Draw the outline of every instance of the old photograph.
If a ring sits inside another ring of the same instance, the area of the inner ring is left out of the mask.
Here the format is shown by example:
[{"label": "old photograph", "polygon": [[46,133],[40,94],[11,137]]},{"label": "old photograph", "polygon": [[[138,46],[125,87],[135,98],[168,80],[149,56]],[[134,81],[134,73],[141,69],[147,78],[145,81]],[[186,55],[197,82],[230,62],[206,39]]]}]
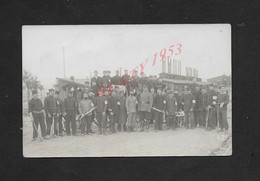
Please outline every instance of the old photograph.
[{"label": "old photograph", "polygon": [[140,157],[163,156],[232,156],[232,83],[231,60],[231,26],[227,24],[156,24],[130,25],[26,25],[22,27],[22,106],[23,156],[27,158],[52,157]]}]

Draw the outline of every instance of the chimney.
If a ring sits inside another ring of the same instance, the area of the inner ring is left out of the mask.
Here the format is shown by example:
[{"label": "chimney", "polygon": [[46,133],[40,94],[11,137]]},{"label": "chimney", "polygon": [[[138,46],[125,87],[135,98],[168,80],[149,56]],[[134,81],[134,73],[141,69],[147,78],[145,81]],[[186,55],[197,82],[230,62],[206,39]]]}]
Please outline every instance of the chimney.
[{"label": "chimney", "polygon": [[181,61],[178,61],[178,75],[181,75]]},{"label": "chimney", "polygon": [[166,73],[166,62],[164,58],[162,61],[162,73]]},{"label": "chimney", "polygon": [[177,74],[177,60],[174,60],[174,74]]},{"label": "chimney", "polygon": [[169,57],[167,61],[168,63],[168,73],[171,74],[172,73],[171,68],[172,68],[171,63],[172,65],[172,61]]}]

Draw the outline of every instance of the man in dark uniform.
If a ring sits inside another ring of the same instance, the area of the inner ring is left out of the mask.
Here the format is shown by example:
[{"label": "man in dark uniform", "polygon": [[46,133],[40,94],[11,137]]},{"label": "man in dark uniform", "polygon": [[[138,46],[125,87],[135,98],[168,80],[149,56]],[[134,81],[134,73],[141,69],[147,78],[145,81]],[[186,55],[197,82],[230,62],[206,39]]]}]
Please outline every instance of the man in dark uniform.
[{"label": "man in dark uniform", "polygon": [[125,84],[125,86],[127,93],[126,92],[127,96],[129,94],[130,86],[130,76],[128,74],[128,70],[125,70],[125,74],[122,76],[121,81],[124,86]]},{"label": "man in dark uniform", "polygon": [[[155,119],[155,110],[151,109],[150,116],[150,124],[153,124]],[[153,104],[154,102],[154,98],[155,98],[157,94],[155,92],[154,88],[151,88],[150,92],[151,92],[153,99]]]},{"label": "man in dark uniform", "polygon": [[104,135],[106,135],[107,121],[106,117],[106,113],[108,102],[106,96],[102,93],[104,92],[99,92],[99,94],[96,98],[97,107],[96,111],[97,115],[97,118],[99,130],[99,131],[100,136],[103,132]]},{"label": "man in dark uniform", "polygon": [[201,116],[199,124],[200,127],[205,127],[206,125],[207,112],[206,108],[208,107],[208,95],[206,91],[206,87],[202,87],[202,94],[200,96],[200,107],[199,105],[201,112]]},{"label": "man in dark uniform", "polygon": [[217,124],[216,126],[216,110],[217,98],[217,94],[214,90],[214,86],[212,85],[210,85],[209,87],[208,100],[208,104],[207,102],[208,108],[207,106],[207,111],[209,111],[208,116],[209,114],[208,120],[208,124],[206,130],[210,131],[216,128]]},{"label": "man in dark uniform", "polygon": [[181,101],[184,106],[184,110],[185,118],[186,128],[189,129],[189,128],[193,129],[194,127],[194,119],[193,112],[195,105],[196,101],[194,97],[191,93],[191,91],[189,87],[187,88],[186,89],[185,94],[182,96]]},{"label": "man in dark uniform", "polygon": [[113,88],[111,91],[111,95],[109,95],[108,100],[108,107],[110,123],[110,131],[111,133],[115,133],[115,123],[119,121],[115,120],[118,118],[118,108],[117,101],[116,92]]},{"label": "man in dark uniform", "polygon": [[[57,100],[54,96],[55,91],[53,90],[55,89],[49,89],[49,96],[45,98],[44,105],[46,115],[47,131],[47,136],[50,137],[52,123],[56,127],[58,120],[57,114],[58,112],[58,107]],[[56,134],[51,136],[57,137],[57,134],[53,133]],[[56,129],[54,128],[55,129],[53,131]]]},{"label": "man in dark uniform", "polygon": [[[196,103],[194,109],[194,122],[196,128],[201,121],[200,121],[201,117],[200,102],[201,93],[199,85],[196,85],[195,90],[196,91],[191,94],[195,97]],[[198,126],[201,127],[201,125]]]},{"label": "man in dark uniform", "polygon": [[73,91],[69,91],[68,97],[66,98],[65,99],[63,103],[63,115],[65,116],[66,124],[66,131],[67,135],[70,135],[71,133],[71,127],[72,129],[72,135],[76,136],[76,120],[75,118],[78,113],[78,104],[77,100],[73,97]]},{"label": "man in dark uniform", "polygon": [[143,90],[139,97],[138,104],[139,118],[141,125],[141,131],[144,131],[144,126],[146,125],[148,131],[149,123],[149,118],[150,120],[149,114],[151,111],[151,110],[153,103],[153,98],[151,93],[147,91],[149,90],[148,89],[146,85],[144,85]]},{"label": "man in dark uniform", "polygon": [[91,92],[92,90],[94,94],[96,97],[98,94],[99,89],[98,86],[97,87],[95,80],[92,84],[91,88]]},{"label": "man in dark uniform", "polygon": [[119,70],[116,70],[116,74],[113,78],[112,76],[112,84],[115,85],[122,85],[121,78],[119,75]]},{"label": "man in dark uniform", "polygon": [[192,82],[190,86],[192,96],[193,94],[194,96],[194,94],[196,91],[196,87],[198,84],[197,83],[197,79],[198,78],[194,77],[192,78]]},{"label": "man in dark uniform", "polygon": [[161,89],[162,90],[166,88],[166,86],[164,82],[163,82],[161,78],[159,78],[156,83],[156,92],[157,90],[157,89]]},{"label": "man in dark uniform", "polygon": [[46,126],[44,120],[44,111],[43,106],[41,101],[38,97],[38,93],[37,90],[33,90],[32,93],[32,97],[33,97],[29,102],[29,109],[28,111],[30,115],[33,122],[33,136],[32,141],[35,141],[38,135],[38,126],[40,123],[42,137],[45,139],[47,139],[46,134]]},{"label": "man in dark uniform", "polygon": [[106,87],[107,90],[109,88],[111,83],[112,83],[110,75],[110,71],[103,71],[104,76],[102,77],[101,82],[103,87]]},{"label": "man in dark uniform", "polygon": [[217,103],[219,104],[217,104],[219,109],[218,114],[218,118],[220,130],[217,131],[220,132],[221,132],[225,130],[225,132],[228,130],[229,126],[227,120],[227,106],[229,102],[229,96],[226,92],[226,88],[225,85],[222,85],[219,87],[220,91],[220,92],[217,98]]},{"label": "man in dark uniform", "polygon": [[164,112],[165,114],[166,106],[166,102],[165,98],[162,94],[162,92],[160,88],[157,89],[157,94],[155,98],[154,99],[153,106],[158,110],[155,110],[155,124],[154,129],[155,131],[162,130],[163,116]]},{"label": "man in dark uniform", "polygon": [[138,83],[140,79],[139,75],[138,77],[138,72],[139,71],[135,70],[132,83],[132,88],[136,90],[135,91],[139,88]]},{"label": "man in dark uniform", "polygon": [[[89,97],[92,101],[94,105],[95,108],[97,106],[96,97],[95,93],[91,90],[89,94]],[[90,133],[94,133],[91,128],[92,123],[93,123],[96,116],[96,111],[94,110],[91,115],[91,120],[90,129]]]},{"label": "man in dark uniform", "polygon": [[101,85],[101,79],[98,75],[98,71],[95,70],[94,73],[94,77],[91,78],[91,86],[94,86],[93,82],[95,82],[95,86],[97,86],[99,88]]},{"label": "man in dark uniform", "polygon": [[144,72],[141,73],[141,78],[140,78],[138,83],[139,87],[140,90],[143,91],[143,87],[147,85],[148,82],[146,77],[145,76]]},{"label": "man in dark uniform", "polygon": [[63,104],[62,100],[60,96],[60,93],[57,89],[55,92],[55,96],[57,100],[57,106],[58,110],[57,113],[58,125],[58,129],[57,131],[57,126],[55,125],[54,127],[55,135],[63,136],[63,128],[62,117],[62,113],[63,107],[62,109]]},{"label": "man in dark uniform", "polygon": [[177,126],[176,113],[178,109],[177,109],[178,107],[176,97],[175,97],[173,92],[171,91],[170,90],[166,99],[166,107],[167,123],[167,129],[171,129],[169,128],[175,129]]},{"label": "man in dark uniform", "polygon": [[148,79],[148,90],[151,90],[151,88],[155,89],[156,85],[156,80],[154,80],[154,78],[151,74]]}]

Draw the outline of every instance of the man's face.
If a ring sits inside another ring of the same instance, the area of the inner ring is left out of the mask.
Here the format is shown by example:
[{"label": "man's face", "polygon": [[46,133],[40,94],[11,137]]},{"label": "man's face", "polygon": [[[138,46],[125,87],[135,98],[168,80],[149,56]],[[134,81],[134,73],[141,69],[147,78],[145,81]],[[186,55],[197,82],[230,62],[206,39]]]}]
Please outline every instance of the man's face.
[{"label": "man's face", "polygon": [[93,82],[92,85],[95,86],[96,84],[96,82]]},{"label": "man's face", "polygon": [[219,92],[219,90],[216,86],[215,91],[218,92]]},{"label": "man's face", "polygon": [[68,95],[70,96],[68,97],[72,97],[73,95],[73,93],[71,91]]},{"label": "man's face", "polygon": [[154,93],[154,89],[152,87],[151,92],[152,93]]},{"label": "man's face", "polygon": [[49,94],[50,96],[54,96],[55,91],[54,93],[54,91],[50,91]]},{"label": "man's face", "polygon": [[226,89],[225,87],[221,87],[220,90],[221,93],[225,93]]},{"label": "man's face", "polygon": [[116,92],[114,91],[113,90],[111,94],[114,98],[116,96]]},{"label": "man's face", "polygon": [[214,88],[215,87],[211,86],[210,85],[209,90],[214,90]]},{"label": "man's face", "polygon": [[169,97],[173,97],[173,94],[169,94]]},{"label": "man's face", "polygon": [[147,90],[147,87],[145,87],[143,88],[144,92],[147,92],[148,88]]},{"label": "man's face", "polygon": [[37,99],[38,98],[38,94],[34,94],[32,95],[34,99]]},{"label": "man's face", "polygon": [[176,90],[175,89],[174,94],[178,94],[178,91]]},{"label": "man's face", "polygon": [[162,93],[160,89],[158,89],[157,92],[158,95],[162,95],[160,94]]},{"label": "man's face", "polygon": [[97,77],[98,76],[98,72],[94,72],[94,76]]},{"label": "man's face", "polygon": [[196,91],[199,91],[201,89],[197,86],[195,87]]},{"label": "man's face", "polygon": [[202,93],[205,94],[206,93],[206,89],[202,89]]},{"label": "man's face", "polygon": [[85,87],[89,88],[87,87],[89,87],[89,83],[85,83]]},{"label": "man's face", "polygon": [[186,94],[190,94],[192,92],[190,90],[186,90]]}]

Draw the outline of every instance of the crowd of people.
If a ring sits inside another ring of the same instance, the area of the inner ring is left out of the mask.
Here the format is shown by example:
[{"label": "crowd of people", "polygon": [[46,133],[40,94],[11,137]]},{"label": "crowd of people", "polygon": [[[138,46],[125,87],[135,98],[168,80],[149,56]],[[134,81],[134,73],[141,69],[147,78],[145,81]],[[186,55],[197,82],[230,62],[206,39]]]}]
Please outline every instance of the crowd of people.
[{"label": "crowd of people", "polygon": [[49,95],[45,98],[44,103],[39,99],[37,90],[32,91],[33,98],[29,101],[29,112],[31,116],[33,124],[33,142],[39,136],[38,127],[40,123],[41,131],[41,138],[46,139],[68,135],[81,136],[89,135],[94,133],[92,129],[93,123],[96,123],[98,127],[98,134],[102,135],[113,134],[117,132],[124,131],[130,132],[137,131],[149,131],[151,126],[155,132],[163,130],[163,123],[166,122],[166,129],[175,129],[179,127],[184,127],[188,129],[193,129],[199,127],[209,131],[213,130],[219,127],[218,132],[228,131],[229,126],[227,120],[227,105],[229,102],[229,96],[224,85],[217,86],[212,84],[207,87],[198,85],[196,82],[185,87],[181,93],[178,89],[171,90],[161,79],[156,76],[152,76],[146,77],[143,72],[139,78],[136,70],[131,77],[125,69],[125,73],[122,77],[116,70],[116,76],[110,77],[110,71],[104,71],[103,77],[99,77],[97,71],[95,71],[90,83],[87,80],[84,87],[80,87],[73,83],[73,82],[63,87],[68,93],[66,98],[62,100],[59,90],[49,89]]}]

